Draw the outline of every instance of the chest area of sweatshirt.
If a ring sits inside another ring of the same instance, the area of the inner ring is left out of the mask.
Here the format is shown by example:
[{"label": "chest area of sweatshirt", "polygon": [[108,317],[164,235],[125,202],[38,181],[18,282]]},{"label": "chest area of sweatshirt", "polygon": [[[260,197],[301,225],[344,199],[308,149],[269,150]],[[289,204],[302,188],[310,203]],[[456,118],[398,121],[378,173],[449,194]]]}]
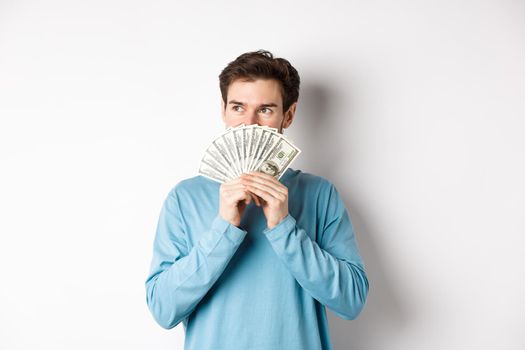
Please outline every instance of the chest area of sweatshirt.
[{"label": "chest area of sweatshirt", "polygon": [[[207,233],[213,221],[219,214],[219,187],[199,191],[195,191],[181,199],[180,204],[187,242],[188,246],[194,246],[198,241],[202,235]],[[296,186],[289,187],[288,210],[290,214],[296,221],[298,226],[304,229],[311,239],[317,240],[320,220],[319,214],[322,210],[319,206],[319,202],[317,196],[314,191],[307,191]],[[263,231],[267,229],[267,221],[262,208],[257,206],[252,202],[244,210],[241,220],[240,228],[247,231],[247,240],[252,245],[259,246],[260,242],[265,248],[266,242],[260,240],[266,240]]]}]

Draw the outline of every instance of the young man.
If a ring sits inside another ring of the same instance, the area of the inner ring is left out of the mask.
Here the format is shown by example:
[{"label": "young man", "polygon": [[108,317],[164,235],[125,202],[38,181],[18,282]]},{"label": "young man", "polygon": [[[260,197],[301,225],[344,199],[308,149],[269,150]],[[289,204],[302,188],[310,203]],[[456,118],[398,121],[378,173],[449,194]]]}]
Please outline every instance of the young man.
[{"label": "young man", "polygon": [[[182,322],[185,329],[185,349],[200,350],[216,349],[225,350],[251,349],[264,350],[306,350],[331,349],[325,306],[344,319],[355,319],[364,306],[368,291],[368,281],[358,249],[349,215],[335,187],[326,179],[289,168],[279,180],[262,172],[247,173],[234,180],[221,184],[199,176],[182,181],[169,192],[161,211],[155,239],[151,272],[146,281],[147,303],[155,319],[163,327],[169,329]],[[222,117],[226,126],[258,124],[277,128],[280,132],[291,125],[295,115],[299,92],[299,75],[289,62],[266,51],[244,53],[225,68],[219,77],[222,96]]]}]

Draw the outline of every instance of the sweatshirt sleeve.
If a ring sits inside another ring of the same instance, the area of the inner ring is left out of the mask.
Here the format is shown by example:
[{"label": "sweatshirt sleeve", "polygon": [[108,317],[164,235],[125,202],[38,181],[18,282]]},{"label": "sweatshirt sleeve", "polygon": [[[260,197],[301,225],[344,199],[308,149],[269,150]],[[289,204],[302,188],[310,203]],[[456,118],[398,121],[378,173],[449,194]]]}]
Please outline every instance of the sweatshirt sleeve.
[{"label": "sweatshirt sleeve", "polygon": [[290,214],[272,229],[268,229],[264,232],[274,250],[301,286],[315,299],[332,310],[335,314],[344,319],[355,319],[363,308],[367,297],[369,287],[368,280],[355,238],[353,228],[347,211],[338,193],[333,185],[329,184],[324,193],[325,198],[319,201],[324,204],[318,208],[317,213],[320,225],[317,240],[312,240],[304,229],[312,230],[316,227],[303,228],[298,226],[296,220]]},{"label": "sweatshirt sleeve", "polygon": [[189,315],[218,279],[246,235],[246,231],[242,230],[226,221],[218,215],[210,224],[209,230],[203,233],[199,241],[190,249],[186,244],[184,219],[181,212],[175,188],[170,193],[164,202],[160,214],[153,246],[153,256],[149,275],[145,283],[147,305],[158,324],[167,329],[173,328]]}]

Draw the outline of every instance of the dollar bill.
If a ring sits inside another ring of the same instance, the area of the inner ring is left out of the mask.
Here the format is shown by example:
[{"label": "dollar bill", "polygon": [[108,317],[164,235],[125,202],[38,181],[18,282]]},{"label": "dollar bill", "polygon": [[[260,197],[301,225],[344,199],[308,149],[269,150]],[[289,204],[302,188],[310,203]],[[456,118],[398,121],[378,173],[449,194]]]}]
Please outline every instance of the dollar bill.
[{"label": "dollar bill", "polygon": [[301,152],[299,148],[295,146],[293,142],[273,128],[256,124],[250,125],[241,124],[237,126],[228,128],[220,135],[214,139],[204,152],[199,169],[199,174],[212,180],[222,183],[236,178],[245,172],[258,171],[271,175],[279,179]]},{"label": "dollar bill", "polygon": [[234,178],[235,174],[229,166],[229,163],[213,143],[212,143],[205,152],[201,160],[201,163],[204,163],[210,166],[228,178]]},{"label": "dollar bill", "polygon": [[254,166],[254,170],[257,170],[260,166],[263,160],[265,160],[270,153],[273,149],[281,137],[279,133],[274,132],[270,130],[267,130],[268,136],[264,145],[262,146],[260,155],[255,165]]},{"label": "dollar bill", "polygon": [[229,172],[233,177],[238,176],[235,169],[232,165],[234,162],[234,158],[232,158],[231,154],[232,153],[228,151],[228,147],[223,138],[223,135],[217,137],[208,148],[212,153],[213,151],[212,145],[215,148],[220,155],[220,158],[222,158],[224,162],[226,167],[228,168]]},{"label": "dollar bill", "polygon": [[257,149],[257,148],[262,131],[263,130],[259,127],[252,126],[250,129],[249,140],[250,146],[249,144],[248,159],[248,169],[254,169],[252,168],[253,160],[254,160]]},{"label": "dollar bill", "polygon": [[228,181],[228,177],[223,175],[218,172],[211,166],[205,163],[201,162],[199,170],[199,174],[212,180],[217,181],[221,183]]},{"label": "dollar bill", "polygon": [[236,145],[233,133],[233,128],[230,132],[226,133],[221,136],[222,140],[226,146],[226,149],[232,161],[231,166],[235,172],[236,176],[240,176],[242,172],[240,168],[240,160],[238,156],[237,155],[238,149]]},{"label": "dollar bill", "polygon": [[261,163],[256,170],[270,175],[276,177],[278,180],[283,175],[290,165],[297,157],[301,151],[287,140],[281,137],[276,143],[272,150]]},{"label": "dollar bill", "polygon": [[241,127],[233,130],[232,131],[234,143],[235,153],[237,159],[236,159],[240,173],[244,173],[243,155],[242,132],[243,127]]}]

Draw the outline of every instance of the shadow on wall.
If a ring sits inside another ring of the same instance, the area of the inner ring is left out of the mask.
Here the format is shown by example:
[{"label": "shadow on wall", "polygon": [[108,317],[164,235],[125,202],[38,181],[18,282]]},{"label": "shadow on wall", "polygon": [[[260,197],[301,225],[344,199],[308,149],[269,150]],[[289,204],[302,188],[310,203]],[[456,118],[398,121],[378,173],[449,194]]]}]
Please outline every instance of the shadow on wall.
[{"label": "shadow on wall", "polygon": [[[340,318],[327,309],[333,346],[336,350],[351,349],[361,350],[366,349],[374,349],[374,339],[387,337],[400,331],[405,325],[408,319],[407,310],[402,306],[388,277],[388,266],[383,263],[374,241],[373,222],[369,222],[366,213],[362,212],[358,203],[349,194],[348,187],[338,186],[338,190],[346,203],[347,207],[352,208],[349,212],[358,243],[360,251],[364,261],[370,284],[370,289],[366,305],[362,312],[356,320],[348,321]],[[301,111],[299,116],[301,120],[295,125],[301,125],[300,144],[303,150],[304,159],[313,173],[323,176],[329,179],[340,179],[339,183],[344,183],[346,169],[352,169],[349,158],[343,156],[346,164],[342,164],[337,150],[345,151],[347,147],[344,140],[345,130],[341,130],[341,125],[351,125],[351,106],[347,97],[341,98],[341,94],[320,81],[314,84],[302,86],[299,107]]]}]

